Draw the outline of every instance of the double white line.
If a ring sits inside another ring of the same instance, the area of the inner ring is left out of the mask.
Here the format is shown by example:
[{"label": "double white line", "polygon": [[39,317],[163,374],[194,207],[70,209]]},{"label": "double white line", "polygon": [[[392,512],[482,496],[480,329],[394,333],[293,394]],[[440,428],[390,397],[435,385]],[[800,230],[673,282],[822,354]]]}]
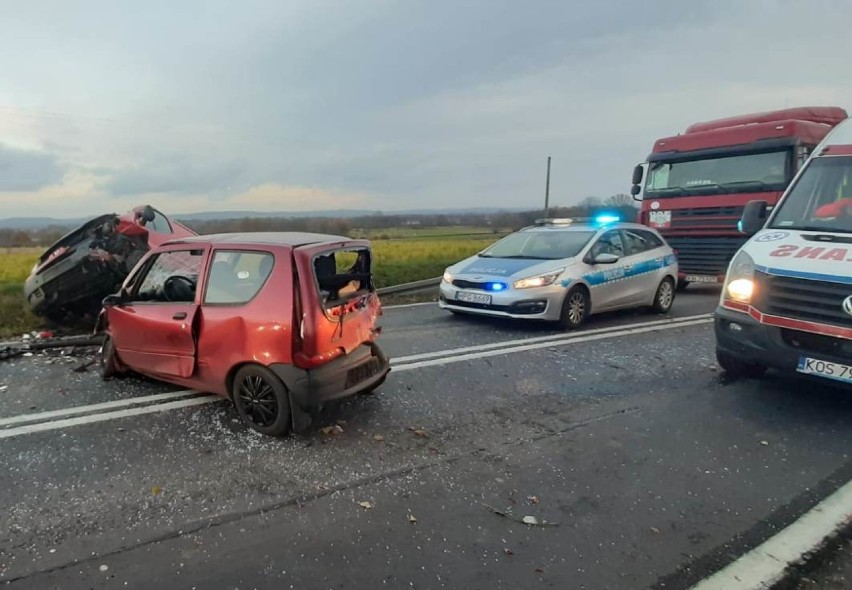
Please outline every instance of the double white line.
[{"label": "double white line", "polygon": [[[529,351],[558,346],[682,328],[712,322],[712,313],[681,318],[652,321],[626,327],[622,326],[583,331],[570,334],[558,334],[497,342],[399,357],[392,360],[393,373]],[[171,392],[5,418],[0,418],[0,439],[129,417],[166,411],[222,401],[220,396],[200,393],[189,390]]]}]

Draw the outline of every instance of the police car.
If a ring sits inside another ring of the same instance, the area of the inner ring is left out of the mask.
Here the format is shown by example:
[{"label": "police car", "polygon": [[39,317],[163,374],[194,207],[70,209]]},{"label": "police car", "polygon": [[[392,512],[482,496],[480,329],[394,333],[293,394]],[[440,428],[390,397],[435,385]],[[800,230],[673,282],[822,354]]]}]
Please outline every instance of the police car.
[{"label": "police car", "polygon": [[481,252],[446,269],[440,287],[439,306],[451,312],[558,322],[565,329],[578,328],[591,314],[632,307],[648,307],[659,313],[668,312],[673,304],[678,270],[675,253],[655,230],[639,224],[621,222],[616,215],[602,215],[592,219],[545,219],[503,238]]}]

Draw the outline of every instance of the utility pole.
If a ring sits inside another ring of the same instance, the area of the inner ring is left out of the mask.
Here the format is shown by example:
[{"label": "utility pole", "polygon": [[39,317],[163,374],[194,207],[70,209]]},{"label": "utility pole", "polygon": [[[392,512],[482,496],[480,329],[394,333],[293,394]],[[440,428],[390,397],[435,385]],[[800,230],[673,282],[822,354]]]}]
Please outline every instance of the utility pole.
[{"label": "utility pole", "polygon": [[548,156],[547,161],[546,189],[545,194],[545,198],[544,217],[547,218],[549,214],[549,192],[550,178],[551,158],[552,157]]}]

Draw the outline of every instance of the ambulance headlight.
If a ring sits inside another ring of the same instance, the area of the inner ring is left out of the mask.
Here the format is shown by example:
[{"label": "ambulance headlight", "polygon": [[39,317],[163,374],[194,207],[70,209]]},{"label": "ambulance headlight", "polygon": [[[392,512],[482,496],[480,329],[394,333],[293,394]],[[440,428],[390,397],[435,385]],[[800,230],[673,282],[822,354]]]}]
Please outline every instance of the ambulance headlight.
[{"label": "ambulance headlight", "polygon": [[746,252],[741,250],[734,258],[729,266],[722,294],[723,300],[734,301],[740,303],[750,303],[755,292],[754,275],[755,268],[753,259]]},{"label": "ambulance headlight", "polygon": [[564,270],[564,268],[547,273],[522,279],[515,281],[513,285],[515,289],[524,289],[548,286],[555,282],[557,278],[561,275]]}]

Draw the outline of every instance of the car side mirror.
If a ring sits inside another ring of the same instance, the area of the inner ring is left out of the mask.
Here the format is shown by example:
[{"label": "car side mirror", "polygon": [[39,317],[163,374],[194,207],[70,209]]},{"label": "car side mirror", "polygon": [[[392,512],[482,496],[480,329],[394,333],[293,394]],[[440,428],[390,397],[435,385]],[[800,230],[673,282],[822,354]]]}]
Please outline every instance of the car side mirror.
[{"label": "car side mirror", "polygon": [[593,258],[593,264],[614,264],[619,260],[619,256],[611,253],[602,253]]},{"label": "car side mirror", "polygon": [[767,215],[767,209],[768,203],[764,200],[754,200],[747,203],[745,207],[741,218],[738,224],[738,228],[741,233],[749,236],[753,235],[762,229],[766,221]]},{"label": "car side mirror", "polygon": [[155,218],[155,214],[154,210],[150,205],[146,205],[143,209],[142,216],[147,222],[152,222]]},{"label": "car side mirror", "polygon": [[105,308],[117,306],[121,306],[125,301],[125,299],[122,293],[118,293],[116,294],[112,294],[105,297],[102,302],[102,306]]}]

